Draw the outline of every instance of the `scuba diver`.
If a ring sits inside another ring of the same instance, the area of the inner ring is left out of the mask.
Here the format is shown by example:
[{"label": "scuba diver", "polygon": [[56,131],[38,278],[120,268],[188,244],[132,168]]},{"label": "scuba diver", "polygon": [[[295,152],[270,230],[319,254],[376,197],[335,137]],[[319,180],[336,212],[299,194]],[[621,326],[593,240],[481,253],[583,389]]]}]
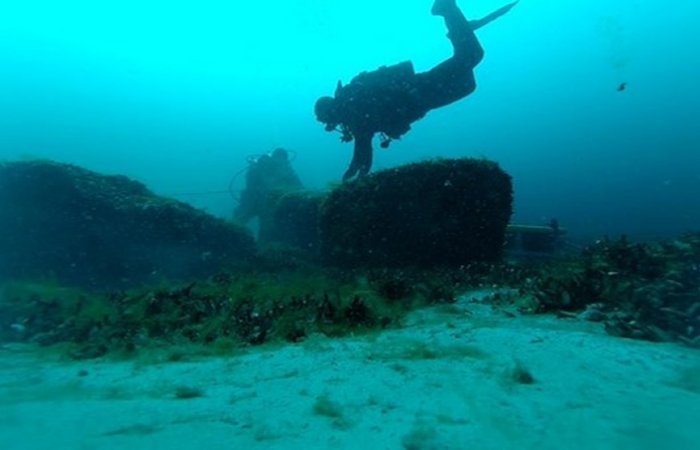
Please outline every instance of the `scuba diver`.
[{"label": "scuba diver", "polygon": [[249,158],[249,164],[246,174],[246,186],[241,194],[239,203],[234,212],[234,219],[239,222],[245,224],[255,217],[259,217],[261,233],[265,227],[265,223],[277,198],[287,192],[303,189],[303,185],[291,165],[288,151],[282,148],[278,148],[268,154],[264,154],[256,158]]},{"label": "scuba diver", "polygon": [[410,130],[411,123],[423,118],[429,111],[450,104],[471,94],[476,88],[474,69],[483,58],[484,52],[474,32],[478,29],[510,11],[519,1],[511,3],[478,20],[468,21],[456,4],[456,0],[435,0],[431,13],[443,17],[448,31],[448,37],[453,47],[453,56],[427,72],[415,73],[412,63],[408,61],[392,66],[384,66],[372,72],[363,72],[354,78],[344,87],[339,80],[334,97],[322,97],[315,103],[315,114],[318,121],[325,124],[325,131],[341,131],[341,142],[355,141],[353,156],[349,167],[343,177],[343,182],[366,174],[371,170],[373,153],[372,140],[375,134],[380,133],[382,148],[387,148],[392,139],[398,139]]}]

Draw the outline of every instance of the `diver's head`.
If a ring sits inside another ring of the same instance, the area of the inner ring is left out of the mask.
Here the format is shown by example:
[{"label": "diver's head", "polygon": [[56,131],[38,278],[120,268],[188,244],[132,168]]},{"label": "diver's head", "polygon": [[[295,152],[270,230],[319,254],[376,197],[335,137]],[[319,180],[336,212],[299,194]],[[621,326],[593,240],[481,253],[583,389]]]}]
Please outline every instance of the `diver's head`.
[{"label": "diver's head", "polygon": [[287,150],[283,148],[277,148],[272,151],[271,155],[274,160],[279,161],[287,161],[289,156]]},{"label": "diver's head", "polygon": [[325,96],[318,99],[315,105],[315,113],[318,121],[326,124],[326,130],[330,131],[335,129],[340,121],[339,122],[336,100],[332,97]]}]

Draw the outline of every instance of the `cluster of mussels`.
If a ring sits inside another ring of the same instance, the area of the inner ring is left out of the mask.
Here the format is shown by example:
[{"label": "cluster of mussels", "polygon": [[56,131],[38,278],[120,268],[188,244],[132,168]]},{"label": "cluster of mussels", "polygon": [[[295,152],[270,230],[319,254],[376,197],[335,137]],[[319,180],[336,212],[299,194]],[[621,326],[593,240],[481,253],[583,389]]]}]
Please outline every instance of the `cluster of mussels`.
[{"label": "cluster of mussels", "polygon": [[700,347],[700,234],[690,234],[674,240],[650,243],[634,243],[623,237],[617,240],[602,240],[584,250],[582,254],[574,259],[549,264],[539,269],[539,273],[522,284],[522,290],[535,298],[538,312],[555,312],[565,315],[580,315],[587,319],[604,321],[607,331],[613,335],[653,341],[679,341],[695,347]]},{"label": "cluster of mussels", "polygon": [[76,359],[94,358],[113,351],[131,352],[158,343],[193,343],[210,344],[225,341],[233,345],[257,345],[273,340],[299,342],[314,333],[336,336],[386,327],[396,322],[412,305],[454,300],[454,292],[438,282],[419,284],[413,278],[395,271],[385,272],[377,271],[367,276],[336,276],[287,274],[245,275],[220,274],[209,279],[174,288],[170,287],[95,295],[80,291],[41,285],[19,285],[6,287],[0,307],[0,341],[22,341],[48,345],[72,342],[70,353]]},{"label": "cluster of mussels", "polygon": [[48,285],[30,284],[5,285],[0,291],[0,342],[21,341],[43,344],[72,343],[71,355],[76,358],[98,357],[112,351],[132,351],[157,343],[215,343],[228,342],[232,345],[257,345],[273,340],[300,341],[314,333],[336,336],[382,328],[399,323],[404,314],[412,308],[430,304],[454,302],[459,293],[472,288],[511,287],[524,310],[537,313],[556,313],[566,317],[575,316],[604,322],[609,334],[653,341],[678,341],[700,348],[700,234],[692,234],[673,240],[651,243],[635,243],[627,239],[603,240],[587,248],[580,255],[542,263],[475,264],[459,268],[430,271],[423,269],[374,269],[332,273],[318,269],[307,271],[274,271],[252,274],[223,274],[189,284],[106,294],[96,294]]}]

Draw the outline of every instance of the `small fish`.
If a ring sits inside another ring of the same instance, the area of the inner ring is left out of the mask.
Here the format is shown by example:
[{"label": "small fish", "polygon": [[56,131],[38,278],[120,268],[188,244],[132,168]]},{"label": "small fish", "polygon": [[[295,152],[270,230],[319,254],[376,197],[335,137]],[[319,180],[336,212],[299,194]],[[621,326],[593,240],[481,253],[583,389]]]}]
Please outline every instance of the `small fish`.
[{"label": "small fish", "polygon": [[621,83],[620,83],[617,89],[618,92],[622,92],[622,91],[626,90],[627,84],[627,82],[623,82]]}]

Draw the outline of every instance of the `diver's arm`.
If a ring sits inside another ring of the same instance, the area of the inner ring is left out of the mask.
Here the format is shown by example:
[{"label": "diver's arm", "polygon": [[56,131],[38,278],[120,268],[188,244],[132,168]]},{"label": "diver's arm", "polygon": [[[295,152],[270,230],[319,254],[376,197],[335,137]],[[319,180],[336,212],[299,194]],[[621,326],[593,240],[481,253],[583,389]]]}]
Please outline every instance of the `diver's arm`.
[{"label": "diver's arm", "polygon": [[353,132],[354,142],[354,148],[353,157],[350,165],[343,177],[343,181],[347,181],[357,175],[360,177],[367,175],[371,169],[373,156],[372,139],[375,133],[369,132]]},{"label": "diver's arm", "polygon": [[470,20],[469,24],[472,30],[475,31],[500,17],[504,15],[509,11],[517,4],[519,0],[504,6],[484,17],[480,19],[476,20]]}]

